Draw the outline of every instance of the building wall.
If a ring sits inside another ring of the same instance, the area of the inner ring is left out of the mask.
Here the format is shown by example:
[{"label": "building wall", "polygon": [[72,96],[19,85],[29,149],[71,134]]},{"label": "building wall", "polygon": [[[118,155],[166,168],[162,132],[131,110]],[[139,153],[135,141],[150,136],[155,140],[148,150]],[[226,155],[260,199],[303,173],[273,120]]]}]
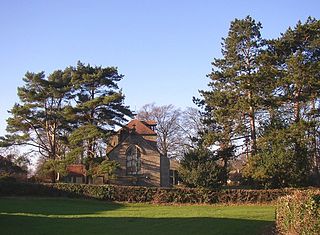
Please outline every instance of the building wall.
[{"label": "building wall", "polygon": [[[153,138],[148,138],[144,139],[143,136],[138,135],[134,134],[130,134],[130,135],[110,152],[109,155],[110,159],[116,161],[120,163],[120,169],[117,173],[117,179],[111,181],[111,183],[126,185],[154,186],[161,186],[160,171],[160,153],[155,149],[156,143],[154,143]],[[129,146],[134,145],[138,146],[141,152],[141,175],[137,176],[127,175],[126,172],[126,152]]]}]

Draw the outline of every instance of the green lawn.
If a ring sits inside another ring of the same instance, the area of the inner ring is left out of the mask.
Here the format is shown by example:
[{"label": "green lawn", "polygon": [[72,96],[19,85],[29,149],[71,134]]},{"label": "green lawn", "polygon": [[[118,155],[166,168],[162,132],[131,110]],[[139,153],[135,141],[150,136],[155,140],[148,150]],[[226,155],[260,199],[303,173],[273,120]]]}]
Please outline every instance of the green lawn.
[{"label": "green lawn", "polygon": [[98,201],[87,200],[35,198],[0,198],[0,234],[8,235],[15,234],[30,234],[34,235],[41,234],[78,234],[115,234],[119,235],[126,234],[184,234],[259,234],[274,221],[274,207],[265,205],[228,206],[218,205],[162,205],[109,203]]}]

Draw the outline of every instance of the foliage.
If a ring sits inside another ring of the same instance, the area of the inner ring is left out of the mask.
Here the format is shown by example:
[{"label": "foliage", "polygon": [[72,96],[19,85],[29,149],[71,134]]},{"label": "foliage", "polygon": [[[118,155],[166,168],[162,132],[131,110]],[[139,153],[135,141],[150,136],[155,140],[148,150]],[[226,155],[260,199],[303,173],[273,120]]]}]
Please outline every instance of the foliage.
[{"label": "foliage", "polygon": [[208,85],[212,89],[209,91],[199,91],[203,99],[194,101],[199,105],[204,107],[206,115],[206,119],[204,120],[208,127],[208,132],[203,136],[205,144],[209,145],[216,144],[221,148],[227,147],[231,146],[233,138],[242,139],[247,138],[251,143],[251,147],[250,151],[254,152],[256,149],[256,112],[261,106],[260,96],[264,93],[265,83],[264,79],[259,75],[259,58],[265,41],[261,37],[260,30],[262,27],[260,22],[257,22],[249,16],[244,19],[231,21],[228,37],[223,39],[222,48],[223,59],[214,59],[212,73],[208,75],[211,81]]},{"label": "foliage", "polygon": [[38,162],[36,172],[36,177],[40,180],[44,180],[49,178],[53,175],[55,176],[57,181],[59,181],[62,177],[67,175],[67,166],[75,162],[77,160],[73,157],[67,156],[66,158],[62,159],[47,159],[43,158],[38,160]]},{"label": "foliage", "polygon": [[320,21],[313,18],[309,17],[305,23],[299,21],[294,28],[290,28],[278,39],[270,42],[269,53],[275,60],[272,67],[278,69],[278,74],[276,77],[276,88],[274,95],[277,105],[276,113],[281,112],[281,118],[282,122],[290,126],[295,132],[299,132],[300,138],[296,139],[294,146],[294,151],[296,155],[302,155],[303,159],[307,157],[299,170],[302,171],[310,166],[307,165],[311,163],[314,177],[319,174],[319,145],[318,147],[319,139],[319,91],[320,86],[319,79],[319,65],[320,53],[319,49],[320,43],[319,37],[320,33]]},{"label": "foliage", "polygon": [[37,148],[38,153],[50,159],[61,158],[64,150],[62,145],[65,139],[64,132],[66,127],[63,112],[64,107],[68,105],[67,99],[70,94],[70,77],[64,72],[58,69],[46,78],[44,72],[36,73],[27,72],[23,80],[26,84],[23,86],[18,88],[18,95],[20,99],[20,103],[15,105],[10,111],[12,116],[7,119],[7,130],[10,134],[1,139],[3,139],[2,146],[19,145],[25,145]]},{"label": "foliage", "polygon": [[7,121],[7,130],[9,134],[1,138],[0,146],[4,147],[16,145],[25,145],[30,147],[44,159],[39,168],[39,173],[51,176],[53,182],[61,176],[66,174],[66,165],[75,162],[87,162],[87,169],[92,168],[90,159],[99,157],[105,159],[106,155],[105,151],[106,143],[115,126],[121,126],[132,114],[128,107],[124,105],[124,96],[117,84],[123,77],[115,67],[94,67],[78,62],[77,67],[68,67],[63,70],[57,70],[46,77],[44,72],[36,73],[27,72],[23,80],[25,84],[18,88],[18,95],[20,99],[20,103],[15,104]]},{"label": "foliage", "polygon": [[307,191],[303,192],[299,191],[296,192],[292,195],[281,197],[278,201],[276,212],[276,220],[277,228],[280,234],[303,234],[314,235],[319,234],[320,230],[320,191],[318,190],[316,191]]},{"label": "foliage", "polygon": [[104,176],[104,179],[108,180],[116,178],[116,170],[119,169],[120,165],[118,162],[106,159],[93,165],[92,170],[88,172],[88,175],[92,175],[94,177],[100,176]]},{"label": "foliage", "polygon": [[[232,148],[234,154],[247,156],[248,164],[244,171],[248,181],[252,180],[257,184],[267,187],[303,186],[310,183],[311,173],[319,180],[319,126],[319,103],[320,85],[319,81],[320,41],[320,21],[310,17],[305,23],[299,22],[294,28],[290,28],[277,39],[269,40],[263,39],[260,33],[262,26],[249,16],[243,19],[235,19],[231,23],[227,38],[223,39],[222,46],[222,59],[214,58],[212,74],[207,75],[210,79],[208,91],[200,91],[202,98],[193,100],[197,105],[203,108],[205,129],[202,136],[201,145],[217,149],[223,152]],[[225,158],[225,165],[227,170],[228,161],[235,155],[228,154],[229,158]]]},{"label": "foliage", "polygon": [[[128,107],[123,105],[124,97],[117,84],[123,77],[123,75],[118,74],[118,70],[114,67],[101,68],[103,67],[94,67],[78,62],[77,67],[72,69],[72,79],[71,81],[74,87],[73,95],[75,96],[76,104],[70,111],[77,127],[69,137],[69,140],[71,144],[72,154],[75,149],[81,148],[81,151],[84,158],[88,158],[105,157],[105,145],[106,141],[112,132],[112,128],[116,125],[120,126],[125,121],[127,121],[126,116],[132,116],[132,114]],[[86,132],[86,136],[82,134]]]},{"label": "foliage", "polygon": [[[59,70],[55,71],[46,78],[44,72],[36,73],[27,72],[23,80],[26,84],[18,89],[18,95],[20,99],[20,103],[14,105],[10,112],[12,116],[7,119],[7,130],[10,134],[6,135],[3,139],[2,145],[8,146],[17,145],[23,145],[31,147],[41,156],[52,162],[57,161],[61,161],[64,157],[66,149],[66,135],[68,128],[64,114],[64,110],[69,104],[71,88],[71,79],[67,70],[63,71]],[[56,178],[53,173],[53,180]]]},{"label": "foliage", "polygon": [[[201,145],[207,147],[217,146],[217,154],[222,161],[224,174],[228,174],[230,161],[235,157],[235,152],[236,148],[241,148],[241,143],[246,142],[246,154],[254,155],[257,149],[256,142],[257,136],[256,113],[262,106],[261,96],[266,92],[266,82],[259,72],[260,65],[259,60],[265,42],[261,37],[260,31],[262,27],[260,23],[248,16],[243,20],[236,19],[231,22],[228,37],[223,39],[222,48],[223,59],[216,59],[212,62],[213,68],[212,72],[208,76],[210,79],[209,87],[212,88],[208,91],[199,91],[203,99],[194,99],[195,103],[204,109],[204,115],[203,122],[206,127],[202,135]],[[227,179],[225,176],[223,183],[226,184]]]},{"label": "foliage", "polygon": [[199,148],[197,149],[191,150],[187,153],[183,157],[180,162],[179,175],[187,186],[192,187],[217,188],[222,185],[223,179],[225,176],[223,169],[223,167],[216,163],[217,159],[210,151],[206,149]]},{"label": "foliage", "polygon": [[291,194],[294,190],[286,189],[260,190],[228,189],[230,190],[219,190],[199,188],[156,188],[148,187],[128,186],[106,185],[74,184],[69,183],[43,184],[19,183],[12,183],[0,182],[0,196],[29,196],[60,197],[83,198],[90,198],[108,201],[127,202],[143,202],[166,203],[206,203],[210,204],[217,203],[262,203],[271,202],[285,195]]},{"label": "foliage", "polygon": [[[27,172],[27,166],[23,164],[24,165],[19,164],[21,157],[17,157],[12,155],[7,155],[6,157],[0,156],[0,181],[16,181],[18,175],[21,174],[26,174]],[[17,161],[18,159],[18,163]]]},{"label": "foliage", "polygon": [[[292,126],[289,128],[277,129],[269,130],[269,133],[260,138],[258,142],[258,148],[259,150],[257,154],[249,159],[244,171],[244,176],[254,179],[256,183],[268,188],[294,187],[305,186],[309,184],[310,161],[308,158],[309,153],[306,145],[300,132],[295,132]],[[295,146],[299,139],[300,152],[297,154],[295,150]]]},{"label": "foliage", "polygon": [[0,176],[0,181],[9,182],[16,182],[17,180],[16,178],[7,173],[1,173]]}]

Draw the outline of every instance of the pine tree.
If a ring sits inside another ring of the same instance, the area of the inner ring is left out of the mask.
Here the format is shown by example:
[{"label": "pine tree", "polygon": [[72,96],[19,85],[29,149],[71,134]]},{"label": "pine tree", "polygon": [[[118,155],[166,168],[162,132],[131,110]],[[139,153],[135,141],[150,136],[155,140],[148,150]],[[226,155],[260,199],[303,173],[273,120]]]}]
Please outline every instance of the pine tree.
[{"label": "pine tree", "polygon": [[[68,105],[68,96],[70,93],[70,77],[64,75],[63,71],[58,70],[54,72],[46,78],[44,72],[36,73],[27,72],[23,80],[25,83],[24,87],[18,87],[18,95],[20,99],[20,103],[15,105],[10,111],[12,116],[7,120],[7,131],[10,133],[3,138],[2,145],[23,145],[30,146],[42,156],[53,161],[60,160],[65,156],[63,151],[65,142],[64,129],[65,131],[65,120],[63,116],[63,108]],[[55,172],[52,173],[53,182],[55,177]]]},{"label": "pine tree", "polygon": [[262,27],[260,23],[256,23],[249,15],[243,20],[235,19],[231,24],[227,38],[223,39],[222,48],[223,59],[214,59],[212,73],[208,75],[211,80],[209,84],[211,91],[200,91],[204,99],[204,104],[209,115],[216,127],[215,129],[220,129],[224,136],[225,140],[221,142],[221,146],[230,146],[232,139],[241,137],[250,141],[250,151],[253,155],[256,151],[257,130],[256,123],[257,110],[262,106],[261,101],[261,93],[263,93],[263,85],[264,81],[259,72],[259,58],[263,50],[264,41],[261,37],[260,30]]},{"label": "pine tree", "polygon": [[264,48],[264,41],[261,37],[260,31],[262,26],[249,16],[244,19],[236,19],[231,22],[228,37],[223,39],[222,48],[223,59],[214,59],[213,64],[213,70],[208,76],[212,81],[209,83],[210,91],[199,91],[203,99],[193,100],[196,104],[204,109],[204,122],[207,127],[203,135],[202,145],[206,146],[210,146],[214,145],[218,146],[217,155],[222,161],[225,174],[228,172],[228,163],[234,156],[237,147],[241,148],[243,144],[246,145],[246,149],[247,155],[254,155],[257,150],[257,129],[256,125],[257,121],[257,111],[263,107],[263,100],[265,81],[260,72],[260,58]]},{"label": "pine tree", "polygon": [[319,137],[318,133],[319,123],[318,115],[319,107],[319,67],[320,25],[318,21],[310,17],[303,25],[300,21],[293,29],[289,28],[279,39],[268,41],[268,47],[264,55],[263,68],[264,73],[270,80],[272,84],[272,90],[267,98],[269,105],[269,120],[261,126],[260,137],[258,141],[258,153],[256,157],[250,160],[246,170],[246,175],[252,177],[258,182],[268,187],[300,186],[304,186],[310,183],[310,170],[313,164],[314,175],[318,175],[318,143]]},{"label": "pine tree", "polygon": [[303,117],[301,116],[306,109],[305,104],[311,104],[319,95],[319,68],[320,48],[319,50],[320,41],[319,37],[320,31],[320,22],[310,17],[304,25],[300,20],[294,29],[290,28],[278,39],[272,42],[273,46],[274,54],[277,58],[277,62],[276,66],[281,73],[278,79],[278,96],[281,96],[283,104],[289,105],[293,112],[287,117],[291,118],[290,123],[298,123]]},{"label": "pine tree", "polygon": [[294,28],[290,28],[278,39],[273,41],[275,56],[278,58],[277,65],[281,75],[278,80],[278,96],[281,97],[281,107],[287,115],[286,122],[291,124],[294,129],[300,129],[300,133],[308,133],[308,136],[302,135],[300,138],[307,139],[306,146],[301,146],[301,139],[295,143],[295,150],[296,158],[301,158],[301,153],[303,148],[308,148],[309,152],[309,161],[304,164],[308,164],[312,158],[315,172],[318,171],[318,143],[319,136],[316,131],[319,127],[319,121],[317,118],[317,109],[319,109],[320,81],[320,75],[319,71],[320,67],[320,21],[313,18],[309,17],[304,24],[300,20]]},{"label": "pine tree", "polygon": [[[14,105],[10,112],[12,116],[7,121],[7,130],[9,134],[1,138],[1,146],[20,145],[30,146],[41,155],[42,162],[40,172],[52,175],[52,181],[59,180],[59,176],[66,173],[66,165],[73,163],[80,157],[87,161],[88,170],[95,163],[91,160],[98,157],[104,157],[97,162],[100,163],[106,159],[105,148],[109,135],[113,132],[115,125],[121,126],[127,117],[133,116],[131,112],[123,103],[124,96],[116,83],[121,80],[123,76],[118,74],[117,68],[111,67],[92,67],[79,62],[76,68],[68,67],[63,71],[59,70],[55,71],[46,78],[44,72],[38,73],[27,73],[23,79],[26,85],[17,89],[20,103]],[[108,165],[114,170],[114,164],[104,162],[104,171]]]},{"label": "pine tree", "polygon": [[132,114],[128,107],[124,105],[124,96],[119,88],[117,84],[124,76],[120,75],[115,67],[94,67],[78,62],[77,67],[72,68],[72,75],[73,93],[76,103],[74,108],[70,110],[69,114],[76,123],[77,127],[70,136],[69,139],[72,149],[71,154],[77,155],[81,157],[81,161],[85,161],[88,169],[90,169],[93,164],[94,159],[98,157],[106,157],[105,152],[105,145],[109,136],[113,133],[114,126],[121,126],[124,121],[127,121],[127,117],[131,117]]}]

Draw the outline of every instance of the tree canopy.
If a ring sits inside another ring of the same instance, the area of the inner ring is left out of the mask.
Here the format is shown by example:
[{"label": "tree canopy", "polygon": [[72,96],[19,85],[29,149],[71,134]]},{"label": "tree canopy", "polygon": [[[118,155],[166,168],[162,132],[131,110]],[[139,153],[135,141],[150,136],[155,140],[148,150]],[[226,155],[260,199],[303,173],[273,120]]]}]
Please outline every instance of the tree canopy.
[{"label": "tree canopy", "polygon": [[44,72],[37,73],[27,72],[23,80],[25,84],[18,88],[18,94],[20,101],[10,111],[11,116],[7,121],[7,131],[9,134],[2,138],[1,143],[2,147],[14,145],[24,145],[33,147],[33,150],[37,152],[48,161],[43,166],[54,175],[58,172],[62,172],[66,165],[75,162],[85,163],[89,169],[91,165],[91,160],[98,157],[106,158],[105,147],[108,138],[113,132],[114,126],[121,126],[132,114],[128,106],[124,105],[124,96],[117,84],[123,77],[115,67],[106,67],[86,65],[79,61],[76,67],[69,66],[63,70],[56,70],[46,78]]},{"label": "tree canopy", "polygon": [[256,183],[268,187],[303,186],[309,184],[312,177],[319,178],[319,107],[320,21],[310,17],[305,23],[299,21],[294,28],[290,28],[277,39],[267,40],[262,38],[260,31],[263,26],[249,16],[243,19],[236,19],[231,22],[228,37],[222,40],[222,58],[214,58],[212,71],[208,76],[210,80],[208,91],[200,91],[202,98],[194,101],[203,109],[204,115],[203,122],[207,128],[202,136],[202,146],[217,146],[217,152],[234,149],[236,151],[229,151],[225,163],[234,156],[232,154],[247,156],[247,165],[244,172],[245,176],[251,179]]}]

